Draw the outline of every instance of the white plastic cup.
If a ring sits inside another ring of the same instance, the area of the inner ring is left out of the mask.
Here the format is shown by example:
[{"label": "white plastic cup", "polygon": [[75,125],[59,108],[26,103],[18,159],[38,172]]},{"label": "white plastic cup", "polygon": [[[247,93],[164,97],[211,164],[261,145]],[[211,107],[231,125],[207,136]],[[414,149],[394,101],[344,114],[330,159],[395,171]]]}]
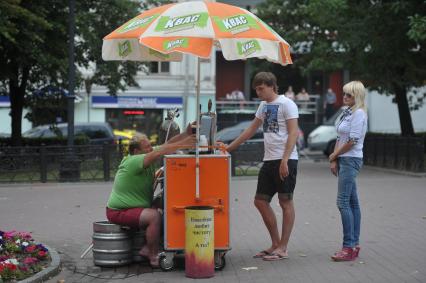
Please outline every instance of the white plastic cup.
[{"label": "white plastic cup", "polygon": [[200,152],[207,152],[208,150],[208,144],[207,137],[204,135],[200,135],[200,140],[199,145],[203,148],[200,148]]}]

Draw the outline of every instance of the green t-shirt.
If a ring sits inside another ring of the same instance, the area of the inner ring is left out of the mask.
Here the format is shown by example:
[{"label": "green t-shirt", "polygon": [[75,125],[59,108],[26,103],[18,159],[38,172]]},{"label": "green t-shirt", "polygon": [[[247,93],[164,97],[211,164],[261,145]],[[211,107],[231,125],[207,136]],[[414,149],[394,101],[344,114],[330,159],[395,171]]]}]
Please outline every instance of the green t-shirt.
[{"label": "green t-shirt", "polygon": [[139,155],[131,155],[124,157],[120,164],[114,180],[113,188],[106,207],[113,209],[123,209],[139,207],[146,208],[150,208],[151,206],[153,195],[153,185],[155,170],[155,166],[151,165],[143,169],[143,165],[145,154]]}]

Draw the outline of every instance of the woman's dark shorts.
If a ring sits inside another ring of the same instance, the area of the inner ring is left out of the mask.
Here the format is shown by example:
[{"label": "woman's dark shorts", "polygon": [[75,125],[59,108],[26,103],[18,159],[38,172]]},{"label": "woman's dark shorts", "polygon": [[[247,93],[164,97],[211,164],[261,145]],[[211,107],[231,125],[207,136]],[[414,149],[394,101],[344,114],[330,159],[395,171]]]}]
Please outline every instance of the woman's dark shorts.
[{"label": "woman's dark shorts", "polygon": [[259,173],[258,178],[258,182],[256,194],[255,199],[261,200],[265,200],[269,202],[277,192],[279,199],[293,200],[293,193],[296,185],[297,169],[298,160],[289,159],[287,164],[288,164],[289,175],[282,181],[279,174],[279,169],[281,160],[275,160],[265,161],[262,166]]}]

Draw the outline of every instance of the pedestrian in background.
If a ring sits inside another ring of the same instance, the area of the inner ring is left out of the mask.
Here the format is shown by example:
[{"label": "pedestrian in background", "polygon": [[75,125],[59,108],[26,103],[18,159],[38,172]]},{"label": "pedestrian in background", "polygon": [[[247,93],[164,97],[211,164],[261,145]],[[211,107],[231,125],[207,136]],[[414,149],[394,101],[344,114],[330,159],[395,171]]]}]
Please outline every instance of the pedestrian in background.
[{"label": "pedestrian in background", "polygon": [[327,121],[335,112],[335,110],[334,105],[336,101],[336,95],[332,89],[330,88],[328,88],[327,92],[324,99],[324,104],[325,114]]},{"label": "pedestrian in background", "polygon": [[302,88],[300,92],[296,95],[296,100],[303,101],[309,101],[310,99],[310,97],[308,93],[305,88]]},{"label": "pedestrian in background", "polygon": [[358,257],[360,249],[359,243],[361,214],[357,191],[356,178],[362,166],[363,161],[363,144],[367,129],[367,112],[365,102],[365,86],[359,81],[353,81],[344,85],[343,90],[344,93],[343,102],[346,107],[340,120],[336,126],[337,133],[338,135],[334,151],[329,157],[331,171],[338,179],[337,207],[340,211],[343,228],[343,246],[341,250],[335,253],[331,258],[335,261],[351,261]]},{"label": "pedestrian in background", "polygon": [[290,85],[284,95],[288,98],[294,101],[295,99],[295,94],[291,85]]},{"label": "pedestrian in background", "polygon": [[[262,101],[250,126],[226,148],[230,152],[255,134],[258,128],[263,124],[265,150],[262,167],[259,172],[257,190],[255,196],[254,204],[260,213],[271,238],[272,245],[253,256],[268,261],[280,260],[288,258],[288,243],[294,223],[295,215],[293,199],[293,194],[296,183],[298,156],[295,144],[298,136],[298,107],[291,99],[277,93],[278,88],[275,75],[269,72],[260,72],[254,77],[252,85],[257,95]],[[270,204],[274,194],[278,194],[279,203],[282,209],[282,223],[281,238],[279,231],[276,216]]]}]

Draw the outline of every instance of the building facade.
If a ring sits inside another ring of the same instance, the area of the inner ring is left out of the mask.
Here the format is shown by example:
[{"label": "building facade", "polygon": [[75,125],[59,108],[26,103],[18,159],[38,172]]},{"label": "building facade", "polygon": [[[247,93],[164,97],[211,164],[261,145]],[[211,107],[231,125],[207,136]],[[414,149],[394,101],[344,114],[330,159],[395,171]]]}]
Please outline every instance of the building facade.
[{"label": "building facade", "polygon": [[[168,109],[180,109],[180,114],[176,121],[181,128],[190,122],[195,120],[196,114],[196,71],[197,57],[184,54],[182,62],[149,62],[149,72],[139,72],[136,77],[139,87],[131,87],[115,96],[109,96],[107,87],[94,85],[89,94],[83,86],[75,91],[78,97],[75,101],[74,114],[75,122],[108,122],[113,129],[126,130],[135,130],[149,134],[157,130],[162,121],[166,116]],[[215,96],[216,92],[215,83],[216,66],[215,61],[215,51],[213,51],[210,59],[201,60],[200,67],[200,100],[202,111],[207,111],[207,103],[210,98],[215,106]],[[10,101],[8,97],[0,97],[0,121],[1,119],[0,133],[11,134]],[[24,117],[29,110],[25,108],[22,120],[22,132],[32,128],[32,124]]]}]

